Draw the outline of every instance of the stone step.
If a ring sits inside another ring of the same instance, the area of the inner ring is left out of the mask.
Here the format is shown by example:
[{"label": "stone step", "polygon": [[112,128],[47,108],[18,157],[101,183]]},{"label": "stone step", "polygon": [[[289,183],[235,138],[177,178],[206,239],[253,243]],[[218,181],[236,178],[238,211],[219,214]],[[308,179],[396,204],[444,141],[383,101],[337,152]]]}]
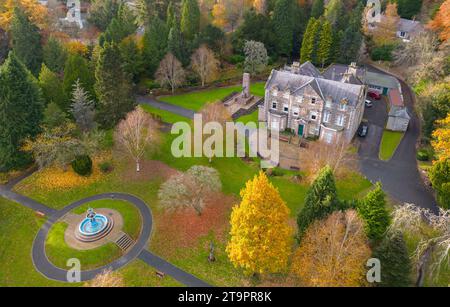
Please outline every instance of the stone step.
[{"label": "stone step", "polygon": [[129,248],[135,243],[134,241],[128,234],[121,232],[115,242],[116,245],[124,251],[125,251]]}]

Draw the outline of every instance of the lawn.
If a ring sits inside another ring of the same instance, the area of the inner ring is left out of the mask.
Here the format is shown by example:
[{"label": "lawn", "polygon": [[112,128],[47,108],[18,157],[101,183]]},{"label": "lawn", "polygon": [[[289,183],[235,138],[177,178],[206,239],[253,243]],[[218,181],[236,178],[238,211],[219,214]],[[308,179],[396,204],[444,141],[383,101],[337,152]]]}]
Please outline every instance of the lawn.
[{"label": "lawn", "polygon": [[236,122],[240,122],[244,124],[246,124],[250,122],[256,123],[258,126],[258,110],[255,111],[247,115],[245,115],[237,119]]},{"label": "lawn", "polygon": [[178,122],[184,122],[191,119],[175,114],[164,110],[159,109],[149,105],[143,104],[141,104],[142,109],[151,114],[153,114],[160,117],[163,122],[172,124]]},{"label": "lawn", "polygon": [[[233,92],[238,92],[242,91],[242,86],[236,84],[236,86],[217,88],[210,89],[191,92],[184,94],[168,96],[164,96],[158,97],[159,100],[179,106],[190,110],[199,111],[205,104],[221,100]],[[251,89],[252,94],[260,97],[264,96],[264,83],[259,82],[252,84]]]},{"label": "lawn", "polygon": [[381,160],[385,160],[386,161],[390,159],[391,159],[394,154],[404,135],[404,133],[402,132],[397,132],[386,130],[383,133],[383,134],[381,142],[379,155]]},{"label": "lawn", "polygon": [[[133,162],[120,156],[114,159],[114,170],[109,174],[103,176],[98,180],[87,185],[64,190],[54,190],[50,187],[46,189],[38,188],[34,183],[41,174],[37,173],[23,181],[16,187],[17,191],[52,207],[61,208],[79,199],[100,193],[113,191],[133,194],[144,200],[152,208],[155,226],[149,246],[152,251],[185,270],[215,285],[224,286],[246,285],[247,281],[240,271],[235,269],[228,260],[225,251],[228,229],[229,212],[231,207],[227,209],[223,222],[224,228],[219,231],[213,227],[196,241],[192,246],[185,248],[174,247],[174,253],[169,253],[159,242],[171,244],[167,234],[157,230],[164,212],[158,205],[157,191],[164,178],[158,175],[158,169],[148,169],[140,173],[141,177],[130,177],[129,173],[134,167]],[[223,193],[235,199],[231,205],[239,201],[239,193],[247,181],[259,172],[259,165],[256,161],[248,163],[240,158],[214,158],[210,164],[207,158],[175,158],[171,153],[171,143],[175,136],[163,132],[161,144],[158,151],[147,154],[146,161],[159,161],[174,169],[184,171],[194,165],[205,165],[213,167],[218,170],[222,181]],[[291,177],[297,173],[293,171],[281,171],[270,177],[272,182],[279,190],[281,195],[290,209],[293,223],[298,212],[302,207],[308,188],[308,184],[295,182]],[[372,184],[356,173],[355,175],[337,182],[339,196],[346,199],[362,196]],[[218,261],[212,264],[207,261],[210,241],[215,242],[215,250]]]}]

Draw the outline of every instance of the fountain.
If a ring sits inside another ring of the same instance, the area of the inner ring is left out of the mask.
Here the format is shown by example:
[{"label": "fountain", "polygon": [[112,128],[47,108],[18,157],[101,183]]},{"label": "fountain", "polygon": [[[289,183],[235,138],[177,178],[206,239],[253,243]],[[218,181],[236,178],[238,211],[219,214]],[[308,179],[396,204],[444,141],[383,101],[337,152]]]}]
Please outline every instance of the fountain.
[{"label": "fountain", "polygon": [[94,212],[92,208],[89,208],[87,212],[86,216],[79,224],[75,231],[75,235],[77,239],[83,242],[93,242],[98,240],[106,236],[112,229],[114,223],[112,219],[104,215],[100,214]]}]

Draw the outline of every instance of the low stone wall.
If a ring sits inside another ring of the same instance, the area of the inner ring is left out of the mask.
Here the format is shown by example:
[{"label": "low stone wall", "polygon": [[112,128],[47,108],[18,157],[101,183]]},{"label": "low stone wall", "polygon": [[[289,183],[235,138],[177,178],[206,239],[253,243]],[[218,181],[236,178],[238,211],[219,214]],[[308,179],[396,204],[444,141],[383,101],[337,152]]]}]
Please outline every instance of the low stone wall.
[{"label": "low stone wall", "polygon": [[252,113],[258,109],[258,106],[264,102],[264,98],[260,98],[260,100],[255,103],[251,108],[247,109],[241,109],[235,113],[233,114],[232,119],[234,120],[238,119],[238,118]]}]

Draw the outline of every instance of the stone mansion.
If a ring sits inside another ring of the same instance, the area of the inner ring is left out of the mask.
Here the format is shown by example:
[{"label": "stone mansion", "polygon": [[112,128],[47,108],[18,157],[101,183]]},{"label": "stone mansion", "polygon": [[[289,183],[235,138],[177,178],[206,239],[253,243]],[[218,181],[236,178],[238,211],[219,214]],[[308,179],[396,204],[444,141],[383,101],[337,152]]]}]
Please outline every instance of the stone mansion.
[{"label": "stone mansion", "polygon": [[259,121],[267,123],[267,127],[281,131],[289,130],[299,136],[317,138],[327,143],[335,143],[341,140],[347,142],[351,141],[358,129],[363,117],[367,87],[360,80],[361,69],[357,68],[355,62],[336,73],[335,69],[342,66],[331,67],[322,75],[315,66],[309,62],[301,64],[294,62],[292,66],[279,70],[273,70],[265,86],[265,96],[264,103],[259,106]]}]

